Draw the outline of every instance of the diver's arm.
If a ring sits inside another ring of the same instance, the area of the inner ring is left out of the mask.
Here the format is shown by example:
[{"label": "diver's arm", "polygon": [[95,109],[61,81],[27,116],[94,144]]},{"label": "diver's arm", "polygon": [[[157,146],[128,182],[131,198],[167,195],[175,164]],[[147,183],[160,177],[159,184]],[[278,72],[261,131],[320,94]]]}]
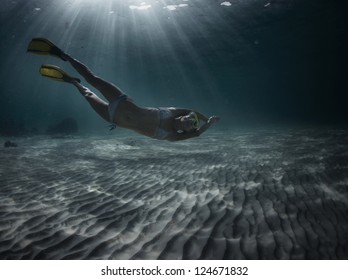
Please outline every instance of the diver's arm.
[{"label": "diver's arm", "polygon": [[208,118],[204,115],[199,112],[194,112],[196,113],[198,118],[200,119],[198,120],[201,120],[205,122],[209,121],[208,120]]},{"label": "diver's arm", "polygon": [[197,130],[198,136],[205,132],[210,126],[220,120],[220,117],[216,116],[211,116],[206,122],[206,123]]},{"label": "diver's arm", "polygon": [[196,111],[190,110],[192,109],[182,108],[173,108],[169,109],[172,111],[174,117],[184,116],[190,114],[191,112],[195,112],[196,113],[198,118],[204,122],[207,122],[208,120],[208,118],[201,113]]},{"label": "diver's arm", "polygon": [[183,116],[187,115],[191,112],[193,111],[185,108],[168,108],[170,109],[172,113],[174,118],[181,116]]}]

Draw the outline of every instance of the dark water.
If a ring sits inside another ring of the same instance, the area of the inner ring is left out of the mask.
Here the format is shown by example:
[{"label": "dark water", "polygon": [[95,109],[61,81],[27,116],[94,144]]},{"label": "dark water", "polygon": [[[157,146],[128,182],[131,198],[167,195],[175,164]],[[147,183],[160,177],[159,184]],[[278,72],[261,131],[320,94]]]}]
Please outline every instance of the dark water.
[{"label": "dark water", "polygon": [[32,129],[43,130],[49,125],[67,117],[76,119],[81,130],[89,131],[104,130],[106,124],[94,113],[71,85],[56,82],[39,77],[38,69],[43,62],[55,64],[74,74],[74,69],[55,58],[26,54],[26,47],[32,37],[46,37],[78,59],[86,63],[95,73],[116,84],[142,106],[176,106],[193,108],[209,115],[214,113],[223,117],[219,127],[230,127],[248,124],[271,124],[277,122],[328,124],[339,124],[348,122],[346,71],[347,59],[346,20],[344,16],[344,1],[298,0],[241,0],[225,1],[221,0],[155,1],[131,1],[109,0],[103,1],[83,0],[46,1],[2,0],[0,8],[0,43],[1,63],[0,70],[1,106],[0,115],[2,126],[7,125]]}]

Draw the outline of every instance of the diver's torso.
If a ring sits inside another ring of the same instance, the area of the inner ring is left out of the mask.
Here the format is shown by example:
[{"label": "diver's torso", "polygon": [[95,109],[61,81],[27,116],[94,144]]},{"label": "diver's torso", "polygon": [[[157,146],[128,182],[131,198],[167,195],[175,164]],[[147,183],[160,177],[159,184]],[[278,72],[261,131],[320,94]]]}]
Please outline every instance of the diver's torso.
[{"label": "diver's torso", "polygon": [[121,103],[116,115],[117,125],[126,128],[131,129],[141,134],[151,137],[159,139],[165,139],[172,131],[172,124],[173,118],[170,109],[166,108],[161,108],[139,107],[132,102],[127,100]]}]

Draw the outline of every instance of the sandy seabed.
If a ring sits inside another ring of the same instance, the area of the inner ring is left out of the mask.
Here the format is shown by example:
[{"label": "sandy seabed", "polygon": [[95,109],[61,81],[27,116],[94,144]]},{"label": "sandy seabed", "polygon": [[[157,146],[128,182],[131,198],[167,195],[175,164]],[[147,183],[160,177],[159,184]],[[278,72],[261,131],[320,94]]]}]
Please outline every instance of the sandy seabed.
[{"label": "sandy seabed", "polygon": [[15,139],[18,144],[17,148],[0,148],[0,259],[348,259],[348,130],[276,130],[245,132],[208,133],[198,138],[178,143],[148,139],[143,137],[118,137],[117,133],[111,136],[99,137],[76,137],[68,139],[54,139],[39,137]]}]

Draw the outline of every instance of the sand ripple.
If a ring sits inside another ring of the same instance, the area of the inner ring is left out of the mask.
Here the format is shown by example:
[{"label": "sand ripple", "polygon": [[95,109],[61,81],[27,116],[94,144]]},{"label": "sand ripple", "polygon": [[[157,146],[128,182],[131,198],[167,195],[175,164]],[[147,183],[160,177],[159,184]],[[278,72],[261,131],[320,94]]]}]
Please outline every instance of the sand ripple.
[{"label": "sand ripple", "polygon": [[131,138],[101,138],[51,139],[35,138],[18,140],[19,147],[11,149],[0,148],[0,259],[348,259],[348,132],[343,130],[322,131],[314,130],[296,131],[273,131],[212,133],[200,138],[178,143],[168,143],[137,137]]}]

